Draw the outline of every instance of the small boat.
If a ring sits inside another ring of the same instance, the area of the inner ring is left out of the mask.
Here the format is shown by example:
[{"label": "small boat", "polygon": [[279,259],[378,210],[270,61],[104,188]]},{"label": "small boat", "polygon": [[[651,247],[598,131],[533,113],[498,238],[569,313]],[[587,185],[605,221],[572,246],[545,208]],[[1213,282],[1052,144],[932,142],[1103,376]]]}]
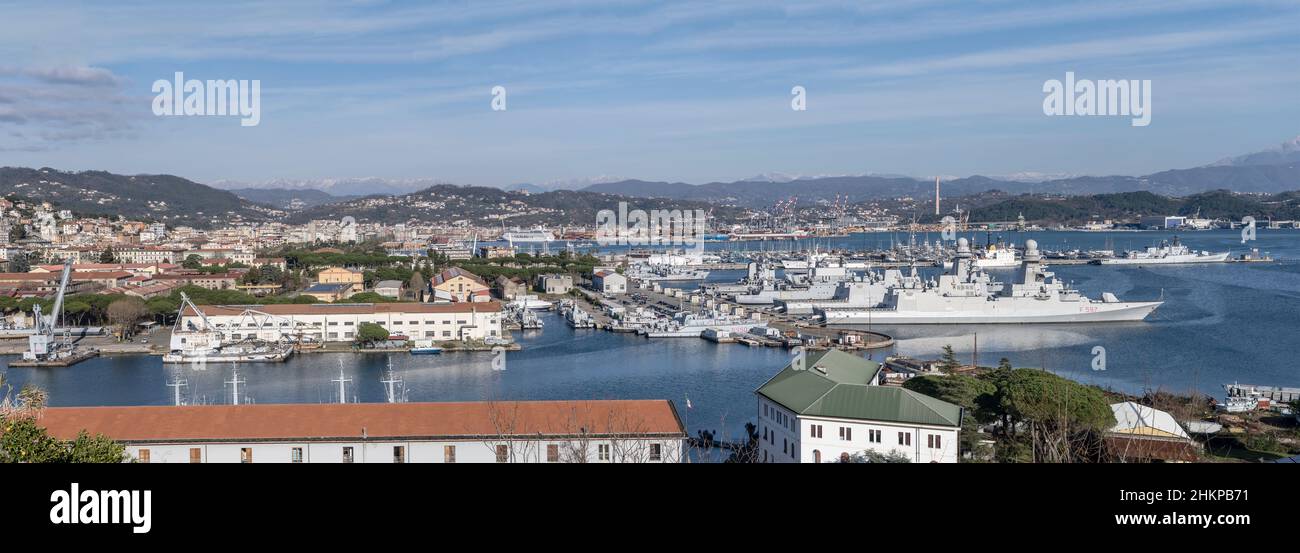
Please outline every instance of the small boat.
[{"label": "small boat", "polygon": [[409,353],[413,355],[435,355],[440,354],[444,351],[442,348],[434,346],[427,346],[423,347],[414,347],[409,350]]}]

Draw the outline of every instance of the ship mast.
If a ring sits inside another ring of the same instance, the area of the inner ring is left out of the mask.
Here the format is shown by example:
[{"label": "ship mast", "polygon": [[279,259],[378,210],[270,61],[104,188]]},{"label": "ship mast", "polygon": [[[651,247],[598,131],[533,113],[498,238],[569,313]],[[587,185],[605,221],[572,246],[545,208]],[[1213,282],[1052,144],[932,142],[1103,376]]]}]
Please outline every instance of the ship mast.
[{"label": "ship mast", "polygon": [[337,382],[339,385],[339,404],[346,404],[346,383],[351,382],[351,379],[345,377],[342,361],[340,359],[339,378],[337,379],[332,379],[331,382]]}]

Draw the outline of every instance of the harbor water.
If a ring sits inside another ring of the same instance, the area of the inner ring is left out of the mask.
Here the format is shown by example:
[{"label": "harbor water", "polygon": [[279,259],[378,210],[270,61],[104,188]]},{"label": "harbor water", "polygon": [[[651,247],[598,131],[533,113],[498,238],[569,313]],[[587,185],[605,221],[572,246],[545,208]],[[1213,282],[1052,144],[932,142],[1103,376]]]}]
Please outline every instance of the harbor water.
[{"label": "harbor water", "polygon": [[[1080,381],[1133,392],[1156,388],[1178,392],[1196,390],[1221,397],[1223,383],[1237,382],[1284,386],[1300,386],[1300,372],[1293,363],[1300,340],[1300,231],[1261,230],[1251,246],[1278,259],[1274,262],[1176,266],[1051,266],[1058,275],[1093,298],[1108,290],[1123,299],[1167,301],[1146,322],[1113,324],[926,326],[871,327],[898,338],[893,348],[870,353],[878,360],[891,353],[934,358],[949,344],[963,361],[994,365],[1004,356],[1017,366],[1042,367]],[[693,430],[716,430],[723,439],[740,439],[745,422],[754,420],[754,390],[790,360],[784,349],[713,343],[691,338],[651,340],[634,335],[571,329],[555,314],[544,314],[545,330],[515,333],[524,349],[505,354],[504,363],[493,363],[492,353],[450,353],[428,356],[369,354],[303,354],[281,364],[242,366],[240,393],[254,403],[337,402],[340,365],[348,401],[384,402],[383,376],[390,360],[411,401],[652,398],[672,399]],[[105,356],[66,368],[4,368],[5,382],[16,390],[29,382],[48,391],[51,405],[162,405],[174,402],[175,389],[167,385],[182,378],[181,396],[189,403],[230,403],[233,365],[164,366],[157,356]],[[1171,236],[1165,232],[1028,232],[1003,235],[1018,245],[1032,237],[1045,249],[1140,249]],[[1185,244],[1198,250],[1246,252],[1238,231],[1202,231],[1179,235]],[[815,242],[819,248],[873,248],[908,239],[905,235],[867,234]],[[741,271],[715,271],[708,280],[722,282],[740,278]],[[789,249],[793,244],[768,243],[746,248]],[[709,249],[741,249],[734,243],[709,244]],[[995,278],[1010,279],[1011,271],[992,271]],[[967,236],[983,243],[985,233]],[[683,408],[688,396],[693,409]]]}]

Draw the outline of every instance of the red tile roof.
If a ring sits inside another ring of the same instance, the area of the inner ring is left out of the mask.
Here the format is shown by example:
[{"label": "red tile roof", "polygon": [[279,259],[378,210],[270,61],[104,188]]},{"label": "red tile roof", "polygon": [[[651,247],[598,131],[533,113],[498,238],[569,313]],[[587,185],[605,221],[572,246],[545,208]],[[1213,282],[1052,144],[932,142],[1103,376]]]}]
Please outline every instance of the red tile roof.
[{"label": "red tile roof", "polygon": [[664,400],[596,400],[584,401],[456,402],[444,403],[276,404],[185,406],[77,407],[45,408],[39,421],[55,437],[72,440],[82,430],[123,442],[143,442],[354,439],[367,438],[463,438],[509,436],[533,436],[634,434],[684,438],[684,429],[671,402]]},{"label": "red tile roof", "polygon": [[[70,275],[70,281],[82,281],[112,279],[123,279],[131,277],[133,273],[122,271],[94,271],[82,272],[72,271]],[[0,273],[0,281],[59,281],[61,277],[61,267],[59,272],[45,273],[36,272],[20,273]]]}]

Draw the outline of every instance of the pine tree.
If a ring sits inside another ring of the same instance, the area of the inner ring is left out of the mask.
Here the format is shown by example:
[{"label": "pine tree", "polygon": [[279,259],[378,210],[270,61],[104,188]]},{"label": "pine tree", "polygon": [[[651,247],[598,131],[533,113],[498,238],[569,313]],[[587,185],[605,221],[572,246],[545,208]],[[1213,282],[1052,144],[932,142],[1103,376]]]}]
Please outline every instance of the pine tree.
[{"label": "pine tree", "polygon": [[960,365],[956,358],[954,351],[950,344],[943,347],[943,353],[940,361],[938,365],[939,370],[945,374],[949,374],[955,371]]}]

